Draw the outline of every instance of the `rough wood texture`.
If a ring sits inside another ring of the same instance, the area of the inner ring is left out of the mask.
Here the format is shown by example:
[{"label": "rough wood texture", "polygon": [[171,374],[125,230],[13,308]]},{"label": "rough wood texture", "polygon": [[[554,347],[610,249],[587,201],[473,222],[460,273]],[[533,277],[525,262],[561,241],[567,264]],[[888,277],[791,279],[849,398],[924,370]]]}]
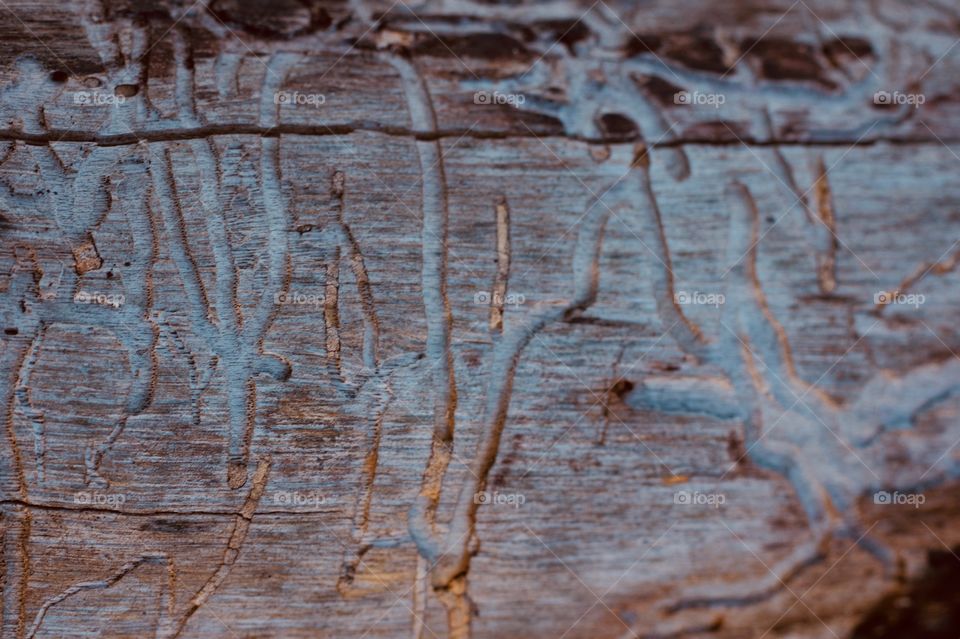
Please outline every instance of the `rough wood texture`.
[{"label": "rough wood texture", "polygon": [[[955,482],[960,468],[958,281],[960,93],[960,10],[942,0],[813,1],[495,2],[120,1],[20,2],[2,3],[0,86],[0,381],[4,426],[0,459],[3,637],[476,637],[881,637],[880,625],[956,637],[956,618],[934,609],[956,554],[926,555],[960,544]],[[913,599],[929,605],[918,613],[885,613]]]}]

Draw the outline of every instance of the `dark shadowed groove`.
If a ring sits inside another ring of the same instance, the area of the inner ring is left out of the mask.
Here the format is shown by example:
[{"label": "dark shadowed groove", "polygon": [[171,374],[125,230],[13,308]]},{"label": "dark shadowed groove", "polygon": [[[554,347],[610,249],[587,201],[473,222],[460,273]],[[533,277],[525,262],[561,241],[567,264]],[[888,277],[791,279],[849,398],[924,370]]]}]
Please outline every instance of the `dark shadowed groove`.
[{"label": "dark shadowed groove", "polygon": [[325,274],[325,288],[323,309],[325,336],[325,346],[328,366],[334,371],[339,379],[343,382],[343,375],[341,365],[341,347],[339,309],[340,265],[340,247],[336,246],[330,251],[330,255],[324,266]]},{"label": "dark shadowed groove", "polygon": [[[740,320],[746,306],[753,303],[759,283],[753,276],[756,267],[750,264],[757,258],[755,248],[759,234],[759,216],[750,194],[742,184],[732,183],[726,191],[726,200],[731,209],[727,254],[734,264],[727,276],[726,298],[722,323],[729,328],[705,353],[705,361],[720,367],[733,385],[739,407],[739,416],[744,424],[744,443],[750,458],[760,466],[781,474],[792,482],[811,522],[822,516],[826,496],[811,479],[807,466],[802,459],[798,459],[796,449],[764,438],[762,398],[766,380],[756,365],[748,330]],[[823,536],[816,532],[814,542],[801,544],[760,578],[745,581],[732,589],[729,584],[709,584],[688,590],[681,599],[665,609],[672,613],[697,608],[745,606],[764,600],[786,588],[785,582],[819,559]],[[743,334],[730,334],[731,329]]]},{"label": "dark shadowed groove", "polygon": [[490,330],[498,333],[503,331],[503,316],[509,278],[511,253],[510,246],[510,226],[509,207],[505,197],[500,199],[495,203],[496,237],[496,261],[497,269],[491,294],[490,304],[489,325]]},{"label": "dark shadowed groove", "polygon": [[[796,205],[802,209],[805,224],[797,224],[807,236],[808,241],[805,245],[815,263],[815,273],[821,293],[830,294],[835,288],[835,241],[832,206],[829,193],[829,186],[825,184],[826,178],[826,169],[821,158],[817,161],[815,181],[808,191],[813,191],[817,200],[817,209],[811,207],[807,193],[800,188],[796,180],[794,172],[779,146],[770,146],[773,162],[772,173],[795,200],[787,210],[787,215]],[[769,111],[765,109],[761,118],[767,138],[776,139],[776,133]]]},{"label": "dark shadowed groove", "polygon": [[362,311],[364,329],[362,358],[366,369],[373,370],[377,368],[379,360],[378,356],[380,327],[372,288],[359,244],[345,218],[345,188],[346,176],[342,171],[336,171],[332,179],[331,190],[336,200],[338,237],[339,247],[347,252],[356,283]]},{"label": "dark shadowed groove", "polygon": [[162,148],[160,162],[151,151],[150,167],[153,178],[154,194],[170,239],[170,252],[179,272],[188,300],[189,312],[193,329],[220,357],[228,387],[227,397],[229,418],[227,474],[228,484],[235,489],[246,482],[246,456],[251,435],[251,418],[249,411],[255,399],[255,389],[250,389],[250,367],[246,355],[248,349],[236,348],[237,336],[225,338],[222,327],[213,323],[209,315],[210,306],[197,265],[189,251],[185,223],[178,198],[168,150]]},{"label": "dark shadowed groove", "polygon": [[[950,250],[949,255],[943,256],[935,262],[925,262],[918,265],[911,274],[905,277],[897,288],[892,292],[898,294],[905,294],[913,288],[917,283],[928,275],[941,276],[953,272],[960,263],[960,248]],[[875,303],[874,312],[879,315],[888,305],[881,303]]]},{"label": "dark shadowed groove", "polygon": [[[810,397],[817,409],[796,406],[819,390],[791,387],[796,380],[782,381],[795,375],[785,341],[765,299],[756,268],[759,215],[752,197],[744,185],[732,182],[725,197],[731,208],[728,259],[745,258],[730,270],[723,319],[726,332],[709,353],[708,362],[721,368],[734,386],[743,417],[746,452],[758,465],[786,477],[804,509],[813,539],[798,546],[771,568],[771,575],[734,584],[704,585],[687,592],[684,598],[667,609],[672,612],[695,608],[746,606],[765,600],[787,587],[786,583],[806,567],[824,558],[833,537],[847,538],[881,563],[889,577],[899,564],[892,552],[860,522],[855,501],[867,490],[885,487],[882,479],[874,474],[876,482],[857,468],[851,445],[864,451],[884,429],[908,428],[917,413],[960,391],[960,361],[951,357],[913,369],[899,376],[882,371],[869,380],[858,398],[844,406]],[[764,414],[780,416],[764,431]],[[823,468],[842,469],[842,481]],[[774,437],[773,432],[784,418],[787,422]],[[944,475],[957,475],[956,466]]]},{"label": "dark shadowed groove", "polygon": [[393,395],[385,383],[383,389],[387,396],[373,417],[370,439],[362,470],[362,485],[356,502],[353,520],[353,541],[356,549],[347,549],[337,584],[338,590],[344,595],[352,582],[358,565],[364,552],[371,547],[368,542],[368,530],[377,474],[384,419]]},{"label": "dark shadowed groove", "polygon": [[286,227],[289,219],[286,200],[281,188],[280,147],[278,138],[261,138],[261,173],[264,209],[268,224],[268,242],[265,250],[268,260],[267,280],[255,312],[244,330],[247,341],[256,343],[264,336],[276,303],[275,296],[281,291],[284,277],[284,266],[288,252]]},{"label": "dark shadowed groove", "polygon": [[497,459],[502,433],[505,426],[516,371],[523,348],[543,329],[591,306],[596,301],[599,279],[599,262],[604,230],[612,209],[600,203],[591,201],[579,232],[572,260],[573,282],[573,297],[562,306],[550,306],[534,310],[523,320],[510,326],[495,345],[487,368],[491,371],[482,420],[483,428],[471,466],[471,472],[460,489],[455,509],[443,547],[443,553],[432,573],[433,589],[447,608],[449,636],[457,639],[470,637],[474,605],[467,592],[467,575],[470,567],[471,545],[474,540],[478,500],[476,496],[484,490],[489,473]]},{"label": "dark shadowed groove", "polygon": [[834,202],[827,169],[822,156],[818,156],[814,165],[814,196],[816,204],[817,219],[812,222],[816,229],[815,236],[817,255],[817,276],[821,291],[825,293],[832,293],[836,287],[836,255],[838,243]]},{"label": "dark shadowed groove", "polygon": [[[38,322],[28,335],[25,331],[13,339],[7,339],[0,355],[0,397],[3,402],[5,432],[13,474],[16,479],[19,502],[27,502],[29,498],[24,465],[14,426],[14,415],[16,399],[15,391],[19,375],[30,349],[40,330]],[[5,568],[4,581],[7,586],[1,595],[5,604],[7,600],[7,587],[16,591],[10,597],[16,601],[16,638],[21,639],[25,633],[27,596],[31,565],[29,547],[32,513],[21,503],[16,503],[20,526],[17,544],[16,553],[5,553]],[[22,269],[18,258],[13,279],[6,292],[24,300],[34,271]],[[14,583],[6,577],[11,571],[12,558],[16,554],[19,558],[19,578]]]},{"label": "dark shadowed groove", "polygon": [[653,239],[651,243],[641,241],[645,249],[652,254],[654,261],[652,265],[652,286],[658,315],[661,321],[663,331],[670,335],[686,352],[700,359],[705,358],[709,346],[708,341],[696,324],[687,318],[679,307],[675,296],[672,264],[661,213],[651,184],[648,160],[641,160],[614,189],[622,192],[621,206],[640,210],[639,217],[643,237]]},{"label": "dark shadowed groove", "polygon": [[[457,397],[451,345],[452,318],[447,292],[446,265],[446,250],[448,217],[446,183],[439,141],[417,140],[416,145],[421,170],[423,227],[422,234],[422,274],[421,283],[427,329],[426,349],[434,380],[434,419],[430,454],[423,476],[420,491],[409,513],[409,529],[420,553],[431,561],[435,561],[440,551],[439,538],[434,530],[434,518],[445,472],[451,458]],[[413,129],[419,131],[436,131],[436,120],[429,91],[412,61],[400,54],[389,54],[387,59],[400,75]]]},{"label": "dark shadowed groove", "polygon": [[38,482],[42,484],[45,480],[45,459],[46,453],[45,430],[45,420],[43,412],[33,406],[31,396],[32,374],[37,364],[40,354],[42,343],[46,334],[47,325],[41,323],[39,328],[32,337],[18,373],[15,388],[15,396],[21,410],[30,422],[34,440],[35,470]]},{"label": "dark shadowed groove", "polygon": [[269,458],[260,460],[252,479],[250,489],[242,507],[236,514],[233,529],[229,538],[220,563],[204,584],[191,599],[188,608],[172,626],[172,632],[161,639],[175,639],[182,633],[193,614],[203,606],[228,577],[239,556],[266,485],[271,464]]},{"label": "dark shadowed groove", "polygon": [[884,430],[910,429],[917,414],[956,394],[960,388],[960,359],[948,356],[944,360],[919,366],[897,375],[880,372],[864,384],[856,399],[849,404],[849,412],[856,417],[855,422],[876,424],[874,428],[858,433],[860,439],[854,443],[862,446]]},{"label": "dark shadowed groove", "polygon": [[[837,409],[836,402],[820,390],[804,382],[797,373],[788,337],[785,330],[774,316],[768,305],[757,271],[757,259],[759,240],[759,217],[754,200],[744,185],[736,183],[727,191],[728,201],[737,203],[734,210],[745,211],[747,218],[743,223],[752,238],[743,261],[745,265],[744,275],[747,279],[752,294],[742,301],[738,311],[744,319],[746,332],[751,336],[752,347],[766,368],[773,370],[768,383],[778,400],[785,406],[798,405],[802,410],[813,411],[817,420],[828,419]],[[804,397],[804,402],[798,402],[797,397]]]},{"label": "dark shadowed groove", "polygon": [[166,566],[169,581],[161,591],[161,612],[156,633],[157,639],[174,639],[182,633],[193,614],[212,596],[228,576],[238,558],[266,485],[270,466],[270,459],[261,459],[254,475],[251,488],[240,510],[234,513],[234,524],[221,560],[211,575],[191,599],[186,611],[177,619],[173,621],[176,577],[172,559],[163,552],[148,553],[135,560],[126,563],[105,578],[77,583],[45,601],[39,609],[26,639],[32,639],[40,628],[46,615],[52,607],[79,593],[90,590],[108,589],[144,564],[154,564]]},{"label": "dark shadowed groove", "polygon": [[[280,137],[261,137],[260,173],[263,205],[268,224],[268,245],[265,251],[268,259],[268,269],[266,287],[260,299],[255,313],[245,331],[248,340],[257,341],[264,335],[275,304],[274,295],[279,293],[283,282],[283,270],[288,251],[286,227],[289,219],[287,201],[282,191],[281,178]],[[267,128],[274,126],[279,118],[278,112],[279,106],[274,99],[274,94],[280,89],[288,72],[299,60],[299,55],[279,53],[271,57],[267,65],[260,98],[260,124]]]},{"label": "dark shadowed groove", "polygon": [[[358,122],[319,124],[315,125],[282,123],[267,127],[254,124],[206,124],[194,127],[181,127],[169,124],[151,129],[135,129],[131,132],[104,134],[98,132],[52,128],[42,133],[31,133],[16,129],[0,129],[0,140],[21,142],[29,146],[45,146],[52,142],[65,143],[93,143],[103,146],[130,145],[141,143],[170,142],[230,135],[244,135],[268,137],[291,135],[310,137],[339,136],[363,132],[428,141],[465,138],[498,140],[509,139],[565,139],[593,144],[607,144],[611,146],[634,143],[619,140],[553,132],[486,130],[476,127],[448,127],[434,131],[424,131],[366,121]],[[671,148],[689,146],[738,147],[745,145],[751,147],[789,146],[827,148],[869,147],[884,144],[900,146],[942,146],[938,139],[908,135],[896,137],[880,136],[864,139],[853,137],[822,139],[801,136],[784,139],[765,139],[741,134],[740,139],[718,139],[706,136],[687,136],[647,142],[650,148]],[[940,136],[946,145],[960,144],[960,140],[947,136]]]},{"label": "dark shadowed groove", "polygon": [[150,405],[156,390],[158,365],[156,349],[159,336],[159,327],[153,322],[152,311],[154,301],[153,266],[160,251],[156,225],[150,203],[148,168],[138,162],[131,161],[131,168],[137,173],[126,173],[116,192],[122,195],[116,199],[124,208],[135,250],[130,268],[124,271],[125,302],[119,309],[118,318],[111,318],[114,329],[126,350],[132,379],[123,414],[105,440],[85,452],[85,481],[89,484],[95,477],[105,483],[98,473],[103,457],[123,433],[130,417],[141,413]]},{"label": "dark shadowed groove", "polygon": [[[153,187],[153,196],[168,236],[171,256],[178,270],[186,295],[194,329],[211,344],[215,344],[219,341],[216,335],[215,327],[209,315],[209,306],[205,289],[198,267],[188,248],[185,226],[176,190],[169,150],[162,144],[148,146],[150,170]],[[153,146],[159,146],[159,153],[153,151]]]},{"label": "dark shadowed groove", "polygon": [[[172,560],[164,552],[146,555],[126,563],[105,578],[77,583],[58,594],[48,599],[42,604],[35,617],[32,627],[27,635],[27,639],[32,639],[41,628],[44,618],[51,608],[73,596],[86,591],[108,589],[138,568],[143,565],[157,564],[166,566],[168,570],[172,570]],[[169,613],[169,604],[172,600],[173,593],[161,593],[161,617],[158,622],[158,630],[165,625],[164,612]]]},{"label": "dark shadowed groove", "polygon": [[243,318],[238,300],[238,281],[232,247],[228,233],[224,208],[225,204],[222,189],[222,173],[221,164],[213,140],[190,140],[190,147],[198,170],[197,177],[200,185],[199,202],[209,239],[214,260],[216,279],[213,299],[219,325],[224,338],[230,341],[232,349],[239,350],[238,341],[243,323]]}]

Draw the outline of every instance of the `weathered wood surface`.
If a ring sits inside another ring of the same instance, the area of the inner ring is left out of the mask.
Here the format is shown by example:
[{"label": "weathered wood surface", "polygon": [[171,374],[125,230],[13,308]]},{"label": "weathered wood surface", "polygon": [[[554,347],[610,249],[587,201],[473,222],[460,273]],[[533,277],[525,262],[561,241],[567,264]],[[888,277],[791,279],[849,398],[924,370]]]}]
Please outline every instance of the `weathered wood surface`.
[{"label": "weathered wood surface", "polygon": [[[0,85],[0,269],[4,434],[0,468],[4,637],[845,637],[870,610],[924,571],[926,552],[960,544],[956,495],[958,459],[960,192],[957,170],[960,11],[946,2],[676,2],[427,2],[77,2],[2,3]],[[888,491],[918,504],[876,504],[876,491]],[[681,90],[703,104],[676,103]]]}]

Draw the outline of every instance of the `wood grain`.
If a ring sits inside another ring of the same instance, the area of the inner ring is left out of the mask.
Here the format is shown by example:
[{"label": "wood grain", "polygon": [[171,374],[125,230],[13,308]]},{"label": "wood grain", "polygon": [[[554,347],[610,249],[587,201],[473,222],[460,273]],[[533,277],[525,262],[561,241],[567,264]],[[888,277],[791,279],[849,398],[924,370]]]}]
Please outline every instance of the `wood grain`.
[{"label": "wood grain", "polygon": [[[735,3],[548,0],[540,3],[240,0],[32,3],[16,0],[0,7],[0,318],[2,637],[452,637],[862,637],[878,606],[938,592],[924,585],[928,553],[957,547],[960,342],[958,295],[960,12],[945,2],[767,0]],[[917,620],[917,638],[939,623],[931,605]]]}]

